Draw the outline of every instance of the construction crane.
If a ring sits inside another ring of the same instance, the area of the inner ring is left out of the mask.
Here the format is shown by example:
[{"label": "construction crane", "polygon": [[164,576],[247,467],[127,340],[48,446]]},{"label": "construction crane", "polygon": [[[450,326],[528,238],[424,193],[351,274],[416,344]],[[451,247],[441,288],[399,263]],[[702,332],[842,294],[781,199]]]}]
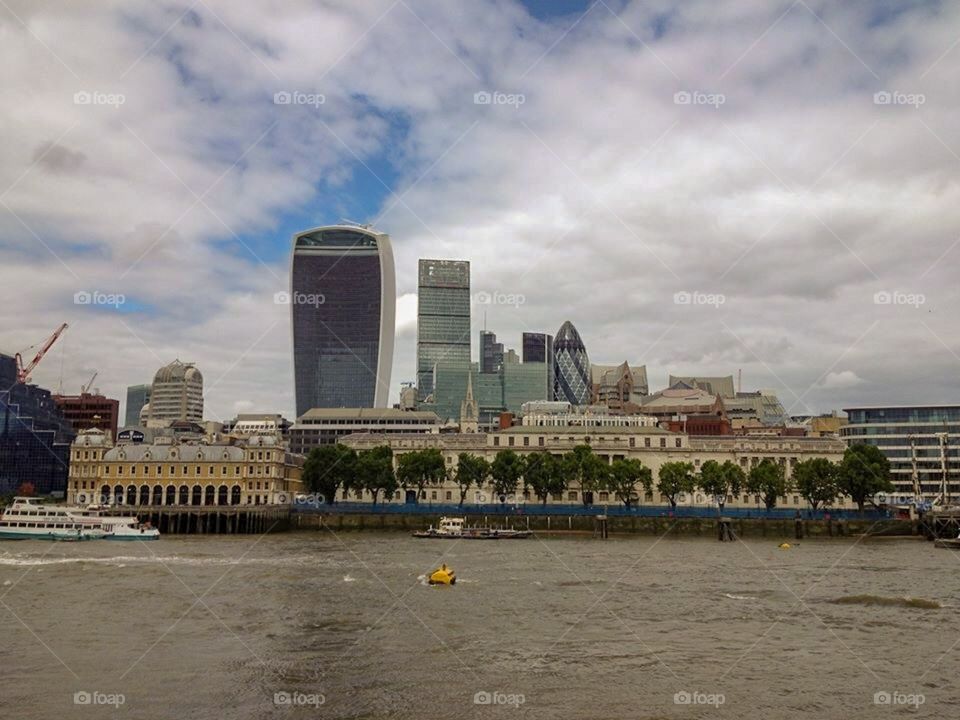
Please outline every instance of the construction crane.
[{"label": "construction crane", "polygon": [[[21,383],[25,383],[29,382],[31,373],[63,332],[69,326],[64,322],[54,331],[52,335],[43,342],[39,350],[28,364],[24,366],[21,354],[17,353],[15,357],[17,368],[17,381]],[[27,349],[32,349],[37,346],[34,345]]]},{"label": "construction crane", "polygon": [[85,394],[89,392],[93,385],[93,383],[98,375],[98,371],[95,371],[93,375],[87,384],[81,386],[81,394]]}]

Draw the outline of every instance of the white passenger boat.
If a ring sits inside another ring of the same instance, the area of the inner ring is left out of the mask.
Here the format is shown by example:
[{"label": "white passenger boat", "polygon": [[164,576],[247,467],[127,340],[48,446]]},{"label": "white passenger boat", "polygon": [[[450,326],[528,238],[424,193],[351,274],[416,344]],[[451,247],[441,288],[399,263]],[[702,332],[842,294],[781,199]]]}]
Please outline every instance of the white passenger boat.
[{"label": "white passenger boat", "polygon": [[132,540],[151,540],[159,538],[159,532],[155,529],[139,523],[136,517],[114,517],[101,514],[101,509],[96,506],[84,508],[46,504],[40,503],[36,498],[16,497],[11,505],[0,514],[0,539],[40,539],[62,541],[75,541],[97,539]]}]

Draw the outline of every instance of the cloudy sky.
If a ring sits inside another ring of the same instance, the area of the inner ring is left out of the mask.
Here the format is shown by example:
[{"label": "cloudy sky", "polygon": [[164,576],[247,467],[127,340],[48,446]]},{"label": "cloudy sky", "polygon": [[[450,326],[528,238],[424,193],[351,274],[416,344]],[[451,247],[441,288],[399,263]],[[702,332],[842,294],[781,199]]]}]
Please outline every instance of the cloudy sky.
[{"label": "cloudy sky", "polygon": [[[426,257],[470,259],[474,294],[474,355],[482,323],[516,348],[523,330],[555,332],[565,318],[577,325],[593,362],[646,364],[654,389],[673,374],[743,374],[744,389],[773,388],[794,414],[869,403],[960,401],[957,268],[960,263],[960,5],[954,3],[858,0],[848,2],[501,0],[70,1],[2,0],[0,4],[0,349],[12,353],[39,342],[63,321],[71,327],[33,376],[40,385],[75,393],[96,369],[100,390],[116,398],[174,358],[197,362],[205,377],[207,414],[213,420],[252,410],[293,413],[289,308],[272,300],[287,285],[291,233],[344,218],[374,224],[394,239],[399,303],[393,387],[415,376],[416,259]],[[76,293],[97,293],[90,304],[75,303]],[[295,102],[277,104],[276,93],[290,93]]]}]

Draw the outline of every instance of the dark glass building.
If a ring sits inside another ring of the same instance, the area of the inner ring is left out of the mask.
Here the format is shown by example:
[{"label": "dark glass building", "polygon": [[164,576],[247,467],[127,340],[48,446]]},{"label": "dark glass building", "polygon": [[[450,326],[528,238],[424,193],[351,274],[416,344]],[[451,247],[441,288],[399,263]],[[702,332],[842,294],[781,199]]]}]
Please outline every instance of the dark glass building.
[{"label": "dark glass building", "polygon": [[68,474],[70,444],[75,436],[71,425],[57,406],[50,392],[34,385],[17,382],[16,362],[14,357],[0,355],[0,493],[16,492],[25,483],[31,483],[38,494],[65,492]]},{"label": "dark glass building", "polygon": [[327,226],[294,235],[290,295],[285,299],[291,306],[294,364],[296,413],[298,417],[313,408],[336,408],[387,407],[393,355],[396,300],[394,262],[388,235],[358,226]]},{"label": "dark glass building", "polygon": [[433,391],[433,368],[439,362],[457,363],[469,366],[471,344],[470,263],[466,261],[420,259],[418,273],[418,324],[417,369],[418,397],[423,402]]},{"label": "dark glass building", "polygon": [[555,381],[554,374],[555,359],[554,354],[554,337],[549,334],[543,333],[523,332],[522,337],[522,363],[546,363],[548,375],[547,380],[547,398],[553,399]]},{"label": "dark glass building", "polygon": [[126,403],[125,408],[125,420],[124,425],[129,426],[136,426],[140,424],[140,413],[143,407],[149,402],[151,389],[150,385],[142,384],[127,387]]},{"label": "dark glass building", "polygon": [[578,332],[571,322],[565,321],[554,338],[554,399],[569,402],[573,405],[588,405],[591,397],[591,375],[590,364],[585,346]]},{"label": "dark glass building", "polygon": [[504,348],[503,344],[497,342],[495,333],[484,330],[480,332],[480,373],[493,373],[498,372],[503,364],[504,358]]}]

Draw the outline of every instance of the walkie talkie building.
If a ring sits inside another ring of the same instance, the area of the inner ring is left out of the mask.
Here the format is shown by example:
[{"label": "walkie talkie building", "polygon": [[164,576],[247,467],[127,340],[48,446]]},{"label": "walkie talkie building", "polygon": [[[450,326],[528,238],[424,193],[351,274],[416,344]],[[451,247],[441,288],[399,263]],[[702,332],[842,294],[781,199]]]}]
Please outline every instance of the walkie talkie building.
[{"label": "walkie talkie building", "polygon": [[312,408],[387,407],[393,356],[396,303],[394,259],[388,235],[360,226],[338,225],[313,229],[294,235],[289,300],[292,320],[296,413],[298,418]]}]

